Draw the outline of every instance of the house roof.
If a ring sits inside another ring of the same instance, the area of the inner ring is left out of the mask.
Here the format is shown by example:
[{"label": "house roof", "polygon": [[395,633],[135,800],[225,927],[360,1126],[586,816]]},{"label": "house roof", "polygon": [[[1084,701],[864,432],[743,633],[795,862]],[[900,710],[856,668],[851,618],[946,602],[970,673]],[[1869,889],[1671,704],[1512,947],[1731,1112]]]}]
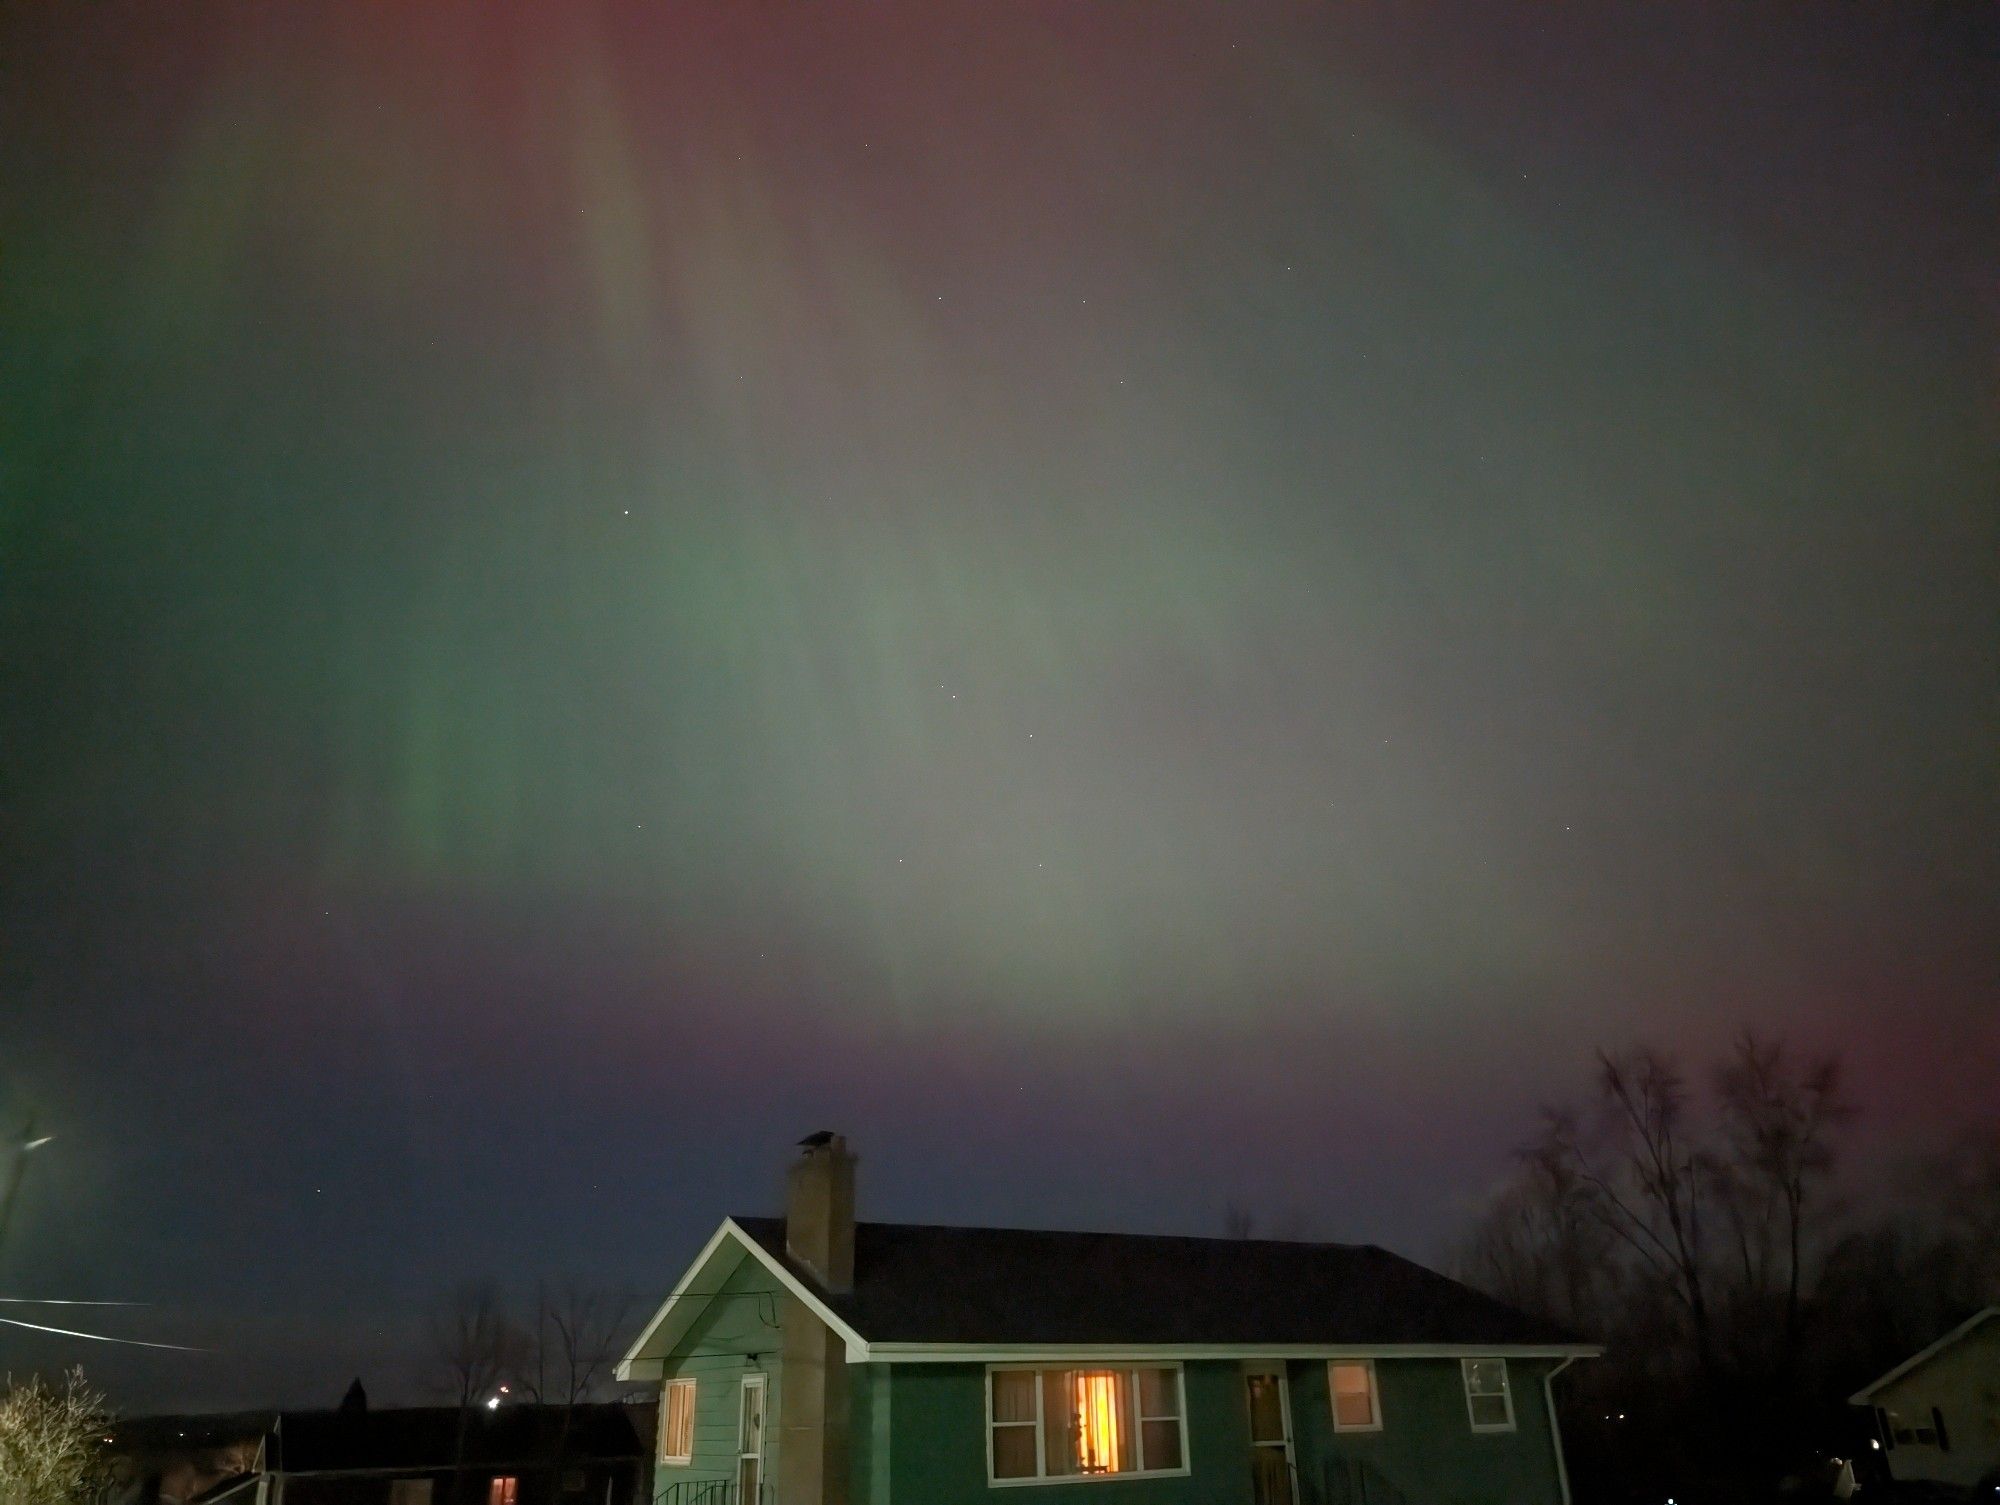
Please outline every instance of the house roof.
[{"label": "house roof", "polygon": [[732,1218],[767,1263],[782,1268],[868,1345],[945,1345],[975,1347],[1164,1346],[1544,1347],[1591,1352],[1571,1334],[1376,1246],[862,1222],[857,1225],[853,1291],[830,1294],[786,1251],[782,1218]]},{"label": "house roof", "polygon": [[1849,1404],[1870,1405],[1878,1394],[1969,1335],[1987,1322],[2000,1317],[2000,1306],[1990,1306],[1978,1312],[1850,1397]]},{"label": "house roof", "polygon": [[201,1448],[220,1447],[258,1439],[271,1430],[279,1413],[273,1410],[208,1413],[165,1413],[117,1418],[106,1430],[106,1438],[114,1443],[115,1451],[126,1454],[155,1451],[182,1452]]},{"label": "house roof", "polygon": [[[452,1466],[457,1457],[469,1468],[545,1462],[559,1454],[568,1459],[643,1457],[647,1450],[625,1404],[579,1404],[565,1421],[563,1406],[520,1404],[462,1412],[456,1407],[401,1407],[359,1411],[293,1411],[280,1414],[272,1469],[286,1474],[386,1470],[415,1470]],[[458,1450],[462,1418],[465,1431],[462,1456]]]}]

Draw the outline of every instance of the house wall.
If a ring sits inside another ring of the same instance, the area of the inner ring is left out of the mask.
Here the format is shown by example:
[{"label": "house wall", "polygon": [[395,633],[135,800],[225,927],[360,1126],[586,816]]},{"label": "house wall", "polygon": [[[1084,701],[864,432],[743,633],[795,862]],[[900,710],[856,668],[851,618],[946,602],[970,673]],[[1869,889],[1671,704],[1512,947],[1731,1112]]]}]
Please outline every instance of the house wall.
[{"label": "house wall", "polygon": [[885,1498],[914,1505],[1070,1505],[1249,1505],[1248,1427],[1238,1366],[1231,1362],[1190,1362],[1184,1366],[1190,1470],[1189,1476],[993,1487],[987,1480],[986,1371],[985,1364],[919,1364],[886,1366],[891,1379],[864,1387],[870,1392],[871,1424],[885,1398],[891,1410],[885,1451],[880,1428],[855,1426],[857,1437],[866,1429],[874,1444],[868,1465],[870,1496],[856,1491],[853,1501],[885,1505]]},{"label": "house wall", "polygon": [[890,1505],[894,1480],[889,1464],[892,1454],[893,1401],[890,1390],[894,1374],[890,1365],[876,1364],[852,1367],[849,1376],[849,1505]]},{"label": "house wall", "polygon": [[[263,1505],[391,1505],[396,1482],[422,1480],[430,1482],[430,1505],[487,1505],[495,1477],[513,1476],[517,1505],[639,1505],[638,1486],[645,1473],[638,1460],[567,1459],[553,1463],[474,1464],[456,1472],[448,1467],[269,1476],[271,1487]],[[240,1496],[245,1505],[253,1505],[254,1496]]]},{"label": "house wall", "polygon": [[[2000,1465],[2000,1320],[1989,1320],[1875,1397],[1875,1405],[1886,1413],[1896,1445],[1887,1452],[1887,1466],[1897,1480],[1935,1482],[1969,1486]],[[1902,1434],[1934,1428],[1933,1407],[1942,1414],[1949,1446],[1920,1442]]]},{"label": "house wall", "polygon": [[1471,1430],[1459,1360],[1451,1359],[1381,1359],[1375,1363],[1383,1426],[1378,1432],[1336,1432],[1333,1427],[1328,1372],[1324,1361],[1296,1362],[1288,1365],[1296,1459],[1306,1499],[1434,1502],[1438,1505],[1560,1505],[1562,1489],[1543,1382],[1553,1365],[1546,1361],[1508,1360],[1508,1377],[1514,1405],[1514,1432],[1475,1432]]},{"label": "house wall", "polygon": [[[988,1484],[984,1364],[870,1365],[854,1387],[854,1459],[851,1505],[1080,1505],[1251,1505],[1249,1434],[1242,1365],[1234,1360],[1188,1361],[1184,1367],[1190,1474],[1177,1477],[996,1486]],[[1304,1505],[1342,1505],[1361,1500],[1393,1505],[1560,1505],[1561,1487],[1541,1382],[1550,1364],[1509,1361],[1517,1430],[1507,1433],[1472,1433],[1457,1360],[1379,1360],[1377,1370],[1385,1426],[1380,1433],[1334,1433],[1325,1363],[1299,1361],[1288,1366],[1294,1448]]]},{"label": "house wall", "polygon": [[[768,1485],[775,1480],[780,1429],[778,1376],[782,1365],[778,1319],[787,1293],[762,1265],[747,1259],[723,1282],[689,1330],[664,1359],[658,1425],[665,1429],[665,1387],[674,1378],[692,1378],[697,1382],[692,1461],[685,1465],[658,1462],[653,1473],[653,1497],[657,1505],[700,1505],[703,1484],[736,1480],[741,1388],[745,1373],[762,1372],[767,1378],[764,1474]],[[656,1460],[659,1456],[662,1432],[651,1439]]]}]

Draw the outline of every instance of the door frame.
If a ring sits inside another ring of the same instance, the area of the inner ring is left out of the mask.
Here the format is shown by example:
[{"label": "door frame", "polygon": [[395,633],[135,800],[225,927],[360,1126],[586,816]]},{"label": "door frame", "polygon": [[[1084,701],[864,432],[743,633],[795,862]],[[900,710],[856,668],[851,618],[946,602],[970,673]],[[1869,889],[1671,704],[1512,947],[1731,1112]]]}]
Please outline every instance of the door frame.
[{"label": "door frame", "polygon": [[1253,1432],[1250,1441],[1253,1459],[1257,1450],[1279,1446],[1282,1450],[1290,1496],[1295,1502],[1299,1497],[1296,1457],[1296,1445],[1290,1396],[1288,1365],[1284,1359],[1245,1360],[1241,1367],[1241,1378],[1245,1384],[1246,1428],[1249,1423],[1249,1405],[1248,1382],[1251,1377],[1261,1375],[1275,1376],[1278,1382],[1282,1435],[1282,1443],[1256,1440]]},{"label": "door frame", "polygon": [[[757,1496],[762,1499],[769,1428],[769,1375],[761,1371],[747,1371],[742,1374],[739,1389],[737,1412],[738,1428],[735,1475],[740,1495],[744,1462],[754,1461],[756,1465]],[[752,1388],[760,1393],[757,1411],[758,1432],[754,1454],[745,1447],[746,1397]],[[756,1501],[743,1501],[740,1505],[756,1505]]]}]

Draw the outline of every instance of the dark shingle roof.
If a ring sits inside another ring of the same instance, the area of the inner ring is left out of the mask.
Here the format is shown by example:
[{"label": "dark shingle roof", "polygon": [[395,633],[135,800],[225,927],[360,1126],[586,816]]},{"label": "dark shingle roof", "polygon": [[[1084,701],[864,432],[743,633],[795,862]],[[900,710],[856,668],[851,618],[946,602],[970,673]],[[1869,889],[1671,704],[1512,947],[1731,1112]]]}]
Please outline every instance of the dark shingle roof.
[{"label": "dark shingle roof", "polygon": [[[866,1342],[998,1344],[1435,1344],[1508,1346],[1577,1343],[1575,1336],[1375,1246],[895,1224],[857,1224],[854,1291],[823,1298]],[[783,1219],[739,1216],[735,1223],[812,1288],[818,1283],[784,1252]]]},{"label": "dark shingle roof", "polygon": [[[283,1412],[277,1426],[278,1454],[272,1465],[287,1472],[426,1468],[452,1465],[459,1452],[460,1411],[454,1407],[401,1407],[359,1412],[325,1411]],[[560,1455],[570,1460],[640,1457],[646,1452],[627,1406],[614,1403],[578,1405],[565,1423],[562,1407],[515,1404],[489,1411],[478,1407],[464,1413],[463,1463],[471,1467],[522,1464]]]}]

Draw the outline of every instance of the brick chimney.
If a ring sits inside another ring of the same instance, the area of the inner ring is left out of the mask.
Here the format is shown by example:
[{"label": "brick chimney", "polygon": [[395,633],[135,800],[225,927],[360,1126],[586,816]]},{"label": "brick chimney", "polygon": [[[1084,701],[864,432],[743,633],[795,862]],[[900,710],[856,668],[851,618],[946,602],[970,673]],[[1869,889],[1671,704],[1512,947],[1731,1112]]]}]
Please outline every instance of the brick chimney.
[{"label": "brick chimney", "polygon": [[786,1252],[812,1273],[819,1285],[833,1294],[850,1292],[853,1282],[855,1161],[840,1134],[822,1130],[800,1141],[801,1156],[790,1167],[786,1208]]},{"label": "brick chimney", "polygon": [[[779,1505],[846,1505],[848,1494],[850,1405],[844,1342],[799,1298],[788,1293],[780,1303],[781,1361],[778,1377],[776,1496]],[[800,1141],[801,1154],[789,1169],[786,1208],[786,1251],[824,1291],[838,1296],[852,1290],[855,1240],[854,1199],[855,1160],[841,1135],[824,1130]]]}]

